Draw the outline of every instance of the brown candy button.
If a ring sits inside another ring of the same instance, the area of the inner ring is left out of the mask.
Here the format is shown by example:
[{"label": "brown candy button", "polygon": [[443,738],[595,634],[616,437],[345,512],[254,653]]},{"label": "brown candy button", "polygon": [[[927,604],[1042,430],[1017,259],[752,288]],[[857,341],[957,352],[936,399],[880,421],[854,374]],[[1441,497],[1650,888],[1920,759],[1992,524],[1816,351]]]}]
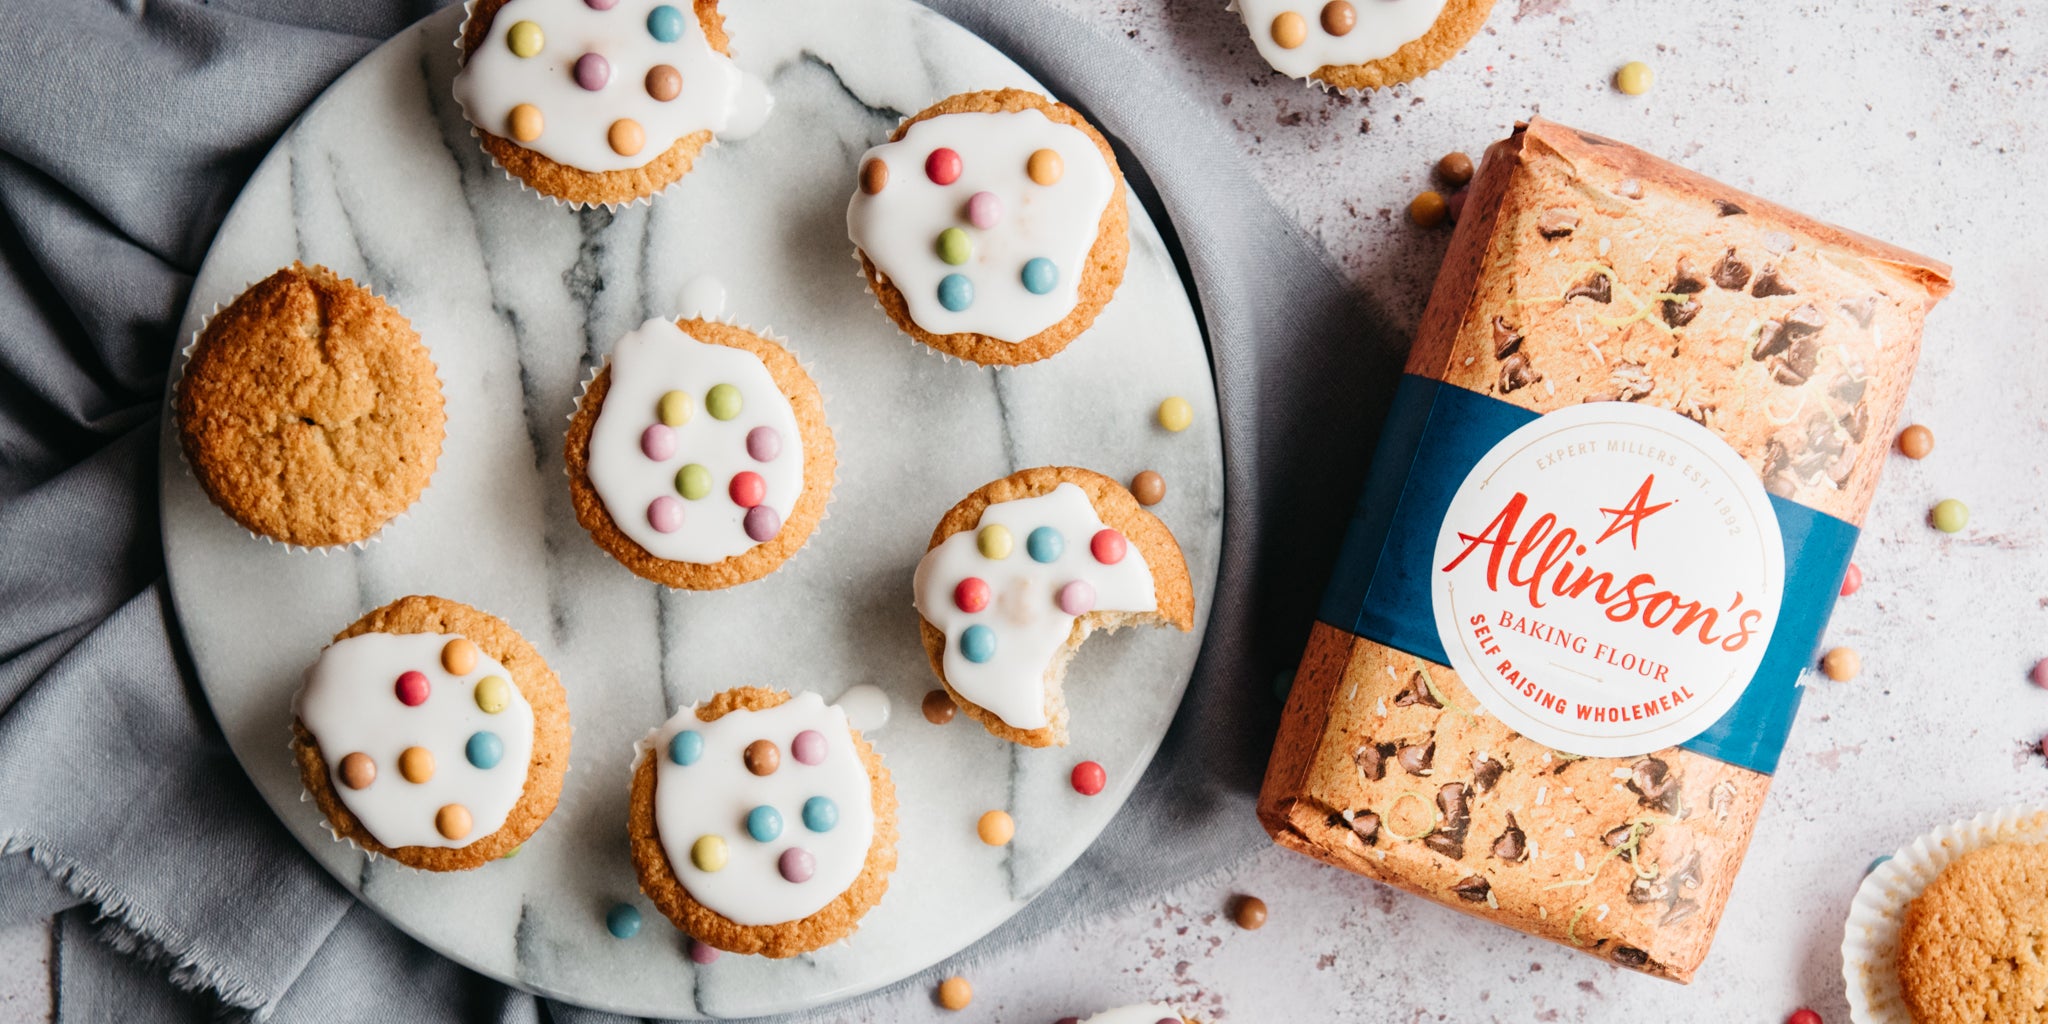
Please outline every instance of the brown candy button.
[{"label": "brown candy button", "polygon": [[754,776],[767,776],[772,774],[778,769],[780,761],[780,752],[774,743],[764,738],[752,742],[744,749],[743,758],[746,767]]},{"label": "brown candy button", "polygon": [[1284,49],[1298,48],[1306,41],[1307,31],[1307,21],[1298,13],[1289,11],[1276,16],[1271,25],[1271,34],[1275,43]]},{"label": "brown candy button", "polygon": [[1148,470],[1138,473],[1133,479],[1130,486],[1131,493],[1142,505],[1149,506],[1155,505],[1162,501],[1166,492],[1166,485],[1162,476],[1155,471]]},{"label": "brown candy button", "polygon": [[452,675],[461,676],[473,671],[479,659],[479,651],[476,645],[465,638],[459,637],[450,641],[445,645],[441,654],[441,661],[444,669]]},{"label": "brown candy button", "polygon": [[889,169],[886,163],[878,159],[872,159],[862,166],[860,174],[860,186],[864,194],[872,195],[880,193],[886,186],[889,176]]},{"label": "brown candy button", "polygon": [[1923,459],[1930,454],[1934,445],[1934,437],[1930,429],[1923,425],[1915,424],[1905,428],[1898,436],[1898,446],[1901,453],[1909,458],[1917,460]]},{"label": "brown candy button", "polygon": [[1268,909],[1263,900],[1253,896],[1239,896],[1233,911],[1233,917],[1236,924],[1246,930],[1256,930],[1262,927],[1268,919]]},{"label": "brown candy button", "polygon": [[1474,174],[1474,164],[1468,155],[1462,152],[1451,152],[1442,157],[1438,162],[1436,168],[1437,174],[1443,182],[1455,188],[1461,187],[1470,182]]},{"label": "brown candy button", "polygon": [[374,781],[376,774],[376,764],[369,755],[359,752],[353,752],[344,757],[340,764],[340,777],[344,785],[353,790],[365,789]]},{"label": "brown candy button", "polygon": [[921,712],[928,722],[935,725],[945,725],[953,719],[958,709],[946,691],[940,689],[929,691],[922,699]]},{"label": "brown candy button", "polygon": [[1354,5],[1346,0],[1332,0],[1322,8],[1320,20],[1324,31],[1333,36],[1345,36],[1356,26],[1357,14]]},{"label": "brown candy button", "polygon": [[1424,191],[1414,198],[1408,208],[1408,216],[1416,226],[1424,228],[1434,228],[1444,223],[1448,216],[1448,205],[1443,196],[1435,191]]},{"label": "brown candy button", "polygon": [[1832,681],[1845,682],[1855,678],[1860,672],[1860,657],[1856,651],[1847,647],[1837,647],[1828,651],[1823,658],[1821,664],[1822,672]]},{"label": "brown candy button", "polygon": [[674,66],[659,64],[649,69],[644,81],[645,89],[653,99],[662,102],[672,101],[680,94],[682,79],[679,71]]}]

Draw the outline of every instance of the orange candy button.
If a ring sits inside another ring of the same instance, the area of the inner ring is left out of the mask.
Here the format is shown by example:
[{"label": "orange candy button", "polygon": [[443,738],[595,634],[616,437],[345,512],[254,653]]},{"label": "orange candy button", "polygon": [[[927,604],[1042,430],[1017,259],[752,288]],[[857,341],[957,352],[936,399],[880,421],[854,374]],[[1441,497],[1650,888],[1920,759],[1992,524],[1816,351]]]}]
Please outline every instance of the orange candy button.
[{"label": "orange candy button", "polygon": [[978,834],[981,841],[990,846],[1000,846],[1008,843],[1014,837],[1015,827],[1013,818],[1006,812],[999,810],[992,810],[985,813],[979,820],[977,827]]},{"label": "orange candy button", "polygon": [[645,134],[641,124],[629,118],[622,118],[612,123],[608,132],[608,142],[615,152],[623,156],[632,156],[641,151],[645,143]]},{"label": "orange candy button", "polygon": [[1279,15],[1272,21],[1271,34],[1275,43],[1284,49],[1293,49],[1301,46],[1307,39],[1307,21],[1298,13],[1290,11]]},{"label": "orange candy button", "polygon": [[540,137],[543,131],[544,120],[539,108],[531,104],[522,103],[514,107],[508,115],[508,128],[514,140],[522,143],[534,141]]},{"label": "orange candy button", "polygon": [[444,837],[450,840],[461,840],[469,834],[473,826],[472,814],[460,804],[444,805],[437,813],[435,820],[437,831]]},{"label": "orange candy button", "polygon": [[441,661],[445,670],[454,675],[465,675],[474,670],[479,659],[479,651],[476,645],[467,639],[458,637],[445,645],[441,654]]},{"label": "orange candy button", "polygon": [[399,760],[399,769],[402,777],[407,781],[417,784],[426,782],[432,778],[435,772],[435,760],[431,752],[421,747],[414,746],[405,749],[401,754]]},{"label": "orange candy button", "polygon": [[1049,186],[1058,182],[1063,176],[1064,169],[1063,160],[1059,153],[1051,149],[1038,149],[1031,154],[1027,162],[1027,174],[1034,183],[1043,186]]}]

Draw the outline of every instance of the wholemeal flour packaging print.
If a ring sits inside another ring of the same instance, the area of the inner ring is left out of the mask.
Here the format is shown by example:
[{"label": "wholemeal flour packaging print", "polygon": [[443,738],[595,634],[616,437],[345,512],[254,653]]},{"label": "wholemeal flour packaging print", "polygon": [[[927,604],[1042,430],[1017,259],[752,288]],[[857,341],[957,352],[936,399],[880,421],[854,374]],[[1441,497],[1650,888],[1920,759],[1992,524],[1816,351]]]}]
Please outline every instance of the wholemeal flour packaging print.
[{"label": "wholemeal flour packaging print", "polygon": [[1644,972],[1688,982],[1706,954],[1778,760],[1871,496],[1917,355],[1924,316],[1949,289],[1947,266],[1743,194],[1619,143],[1535,120],[1487,152],[1434,290],[1292,690],[1260,802],[1260,818],[1279,843],[1471,913]]}]

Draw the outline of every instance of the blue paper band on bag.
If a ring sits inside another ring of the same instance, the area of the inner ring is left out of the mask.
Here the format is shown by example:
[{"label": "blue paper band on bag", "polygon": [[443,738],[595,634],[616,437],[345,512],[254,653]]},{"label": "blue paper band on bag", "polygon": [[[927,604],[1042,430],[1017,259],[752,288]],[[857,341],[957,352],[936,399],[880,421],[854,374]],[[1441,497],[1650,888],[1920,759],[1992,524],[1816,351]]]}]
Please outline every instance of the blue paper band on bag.
[{"label": "blue paper band on bag", "polygon": [[[1433,614],[1431,580],[1438,533],[1452,499],[1471,469],[1504,437],[1538,417],[1537,413],[1476,392],[1409,373],[1400,382],[1364,493],[1356,510],[1318,618],[1333,627],[1438,664],[1448,664]],[[1682,745],[1687,749],[1762,773],[1774,772],[1800,700],[1800,675],[1812,663],[1859,532],[1842,520],[1772,495],[1787,560],[1780,616],[1755,677],[1736,704],[1714,724]]]}]

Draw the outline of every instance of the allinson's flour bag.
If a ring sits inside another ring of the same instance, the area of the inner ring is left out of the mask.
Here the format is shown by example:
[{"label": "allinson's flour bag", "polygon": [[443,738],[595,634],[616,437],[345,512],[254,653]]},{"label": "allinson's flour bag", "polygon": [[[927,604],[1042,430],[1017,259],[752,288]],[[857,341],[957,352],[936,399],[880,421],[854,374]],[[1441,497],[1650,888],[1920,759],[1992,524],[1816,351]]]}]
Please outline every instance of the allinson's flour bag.
[{"label": "allinson's flour bag", "polygon": [[1278,843],[1471,913],[1648,973],[1686,982],[1704,958],[1758,814],[1885,456],[1918,351],[1923,317],[1949,289],[1947,266],[1740,193],[1626,146],[1548,122],[1532,121],[1487,152],[1423,319],[1363,496],[1288,702],[1258,811]]}]

